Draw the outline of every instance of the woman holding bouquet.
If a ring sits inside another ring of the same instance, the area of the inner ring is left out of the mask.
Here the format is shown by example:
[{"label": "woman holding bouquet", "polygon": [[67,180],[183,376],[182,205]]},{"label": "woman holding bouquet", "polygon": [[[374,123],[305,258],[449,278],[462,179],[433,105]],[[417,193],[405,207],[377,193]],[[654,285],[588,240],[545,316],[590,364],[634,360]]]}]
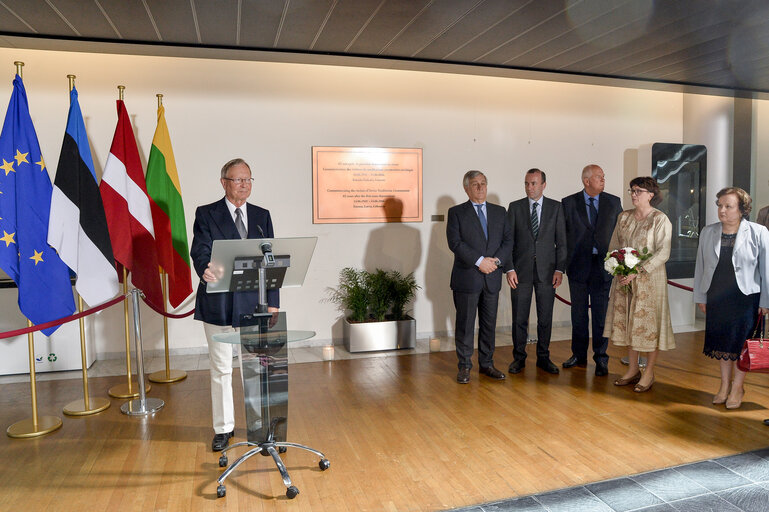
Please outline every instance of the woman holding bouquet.
[{"label": "woman holding bouquet", "polygon": [[[665,264],[669,257],[671,247],[672,225],[666,215],[653,207],[662,201],[659,186],[653,177],[639,177],[631,180],[629,192],[634,208],[623,212],[619,215],[609,248],[610,253],[626,247],[623,266],[628,274],[616,273],[611,289],[604,334],[615,345],[628,347],[629,370],[613,383],[618,386],[634,385],[634,392],[644,392],[650,389],[654,381],[654,370],[659,350],[672,350],[675,346],[669,310]],[[639,352],[644,352],[649,359],[642,375],[638,365]],[[626,248],[636,249],[636,255]]]},{"label": "woman holding bouquet", "polygon": [[726,408],[733,409],[740,407],[743,397],[745,372],[740,371],[736,363],[739,358],[745,339],[749,338],[756,323],[757,313],[766,314],[769,310],[769,259],[767,253],[769,249],[769,231],[762,225],[746,220],[751,211],[751,198],[742,188],[729,187],[717,192],[718,222],[705,226],[700,235],[694,278],[694,301],[702,312],[706,314],[706,327],[703,353],[707,356],[719,360],[721,379],[719,390],[713,399],[713,404],[725,404]]}]

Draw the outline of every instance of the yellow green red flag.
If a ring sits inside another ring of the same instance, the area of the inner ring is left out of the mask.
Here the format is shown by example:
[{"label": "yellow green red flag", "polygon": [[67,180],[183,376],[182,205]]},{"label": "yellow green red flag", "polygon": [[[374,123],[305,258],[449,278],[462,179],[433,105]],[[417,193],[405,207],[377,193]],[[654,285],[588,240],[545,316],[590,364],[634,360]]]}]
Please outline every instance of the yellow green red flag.
[{"label": "yellow green red flag", "polygon": [[185,218],[180,185],[174,156],[162,104],[158,109],[158,121],[148,161],[146,178],[147,190],[151,200],[152,214],[159,265],[168,273],[169,288],[169,303],[175,308],[192,293],[190,261]]}]

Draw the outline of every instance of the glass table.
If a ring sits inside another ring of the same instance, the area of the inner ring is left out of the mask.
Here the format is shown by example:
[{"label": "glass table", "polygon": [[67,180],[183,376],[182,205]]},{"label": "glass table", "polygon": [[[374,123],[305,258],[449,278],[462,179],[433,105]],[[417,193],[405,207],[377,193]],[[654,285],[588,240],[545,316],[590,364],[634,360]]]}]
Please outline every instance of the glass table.
[{"label": "glass table", "polygon": [[[272,457],[287,489],[286,496],[291,500],[300,492],[292,483],[285,466],[279,454],[285,452],[288,447],[299,448],[311,452],[320,457],[319,466],[321,470],[329,469],[330,463],[323,453],[307,446],[286,441],[288,406],[288,356],[287,347],[289,343],[309,339],[316,334],[312,331],[287,330],[285,311],[276,314],[266,313],[241,316],[241,326],[239,332],[217,334],[212,337],[216,342],[240,345],[241,368],[244,393],[247,428],[247,442],[236,443],[222,450],[218,466],[227,468],[218,478],[217,497],[224,497],[226,493],[224,481],[235,469],[252,456],[259,454]],[[239,446],[249,446],[249,450],[228,467],[228,451]]]}]

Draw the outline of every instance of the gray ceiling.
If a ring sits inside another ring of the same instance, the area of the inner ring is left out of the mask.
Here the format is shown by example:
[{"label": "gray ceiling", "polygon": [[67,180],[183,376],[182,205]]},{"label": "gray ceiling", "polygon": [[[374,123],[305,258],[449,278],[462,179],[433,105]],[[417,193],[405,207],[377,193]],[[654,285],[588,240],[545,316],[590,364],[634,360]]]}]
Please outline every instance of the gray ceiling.
[{"label": "gray ceiling", "polygon": [[147,52],[184,48],[187,55],[212,49],[286,52],[277,57],[301,54],[366,57],[421,63],[444,63],[477,66],[479,70],[533,70],[564,74],[564,80],[591,77],[632,79],[667,84],[680,84],[769,93],[769,1],[745,0],[0,0],[0,34],[6,45],[27,46],[46,39],[49,47],[73,48],[73,41],[94,44],[116,43],[149,45]]}]

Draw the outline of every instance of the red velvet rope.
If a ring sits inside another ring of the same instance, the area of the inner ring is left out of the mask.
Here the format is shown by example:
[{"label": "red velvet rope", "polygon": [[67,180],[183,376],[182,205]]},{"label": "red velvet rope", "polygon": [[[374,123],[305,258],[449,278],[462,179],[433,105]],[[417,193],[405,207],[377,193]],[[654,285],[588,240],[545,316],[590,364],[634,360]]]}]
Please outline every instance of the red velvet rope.
[{"label": "red velvet rope", "polygon": [[[668,280],[667,284],[675,287],[681,289],[688,291],[693,292],[693,288]],[[556,298],[568,306],[571,306],[571,302],[563,298],[557,294],[556,293]]]},{"label": "red velvet rope", "polygon": [[166,312],[157,307],[153,304],[147,301],[142,294],[142,299],[147,306],[154,311],[163,316],[174,319],[179,319],[187,317],[191,315],[195,312],[194,308],[187,312],[180,314],[174,314]]},{"label": "red velvet rope", "polygon": [[95,307],[73,315],[55,320],[32,326],[20,329],[0,333],[0,339],[4,339],[42,330],[78,319],[95,313],[119,303],[126,299],[127,295],[120,295],[110,301]]}]

